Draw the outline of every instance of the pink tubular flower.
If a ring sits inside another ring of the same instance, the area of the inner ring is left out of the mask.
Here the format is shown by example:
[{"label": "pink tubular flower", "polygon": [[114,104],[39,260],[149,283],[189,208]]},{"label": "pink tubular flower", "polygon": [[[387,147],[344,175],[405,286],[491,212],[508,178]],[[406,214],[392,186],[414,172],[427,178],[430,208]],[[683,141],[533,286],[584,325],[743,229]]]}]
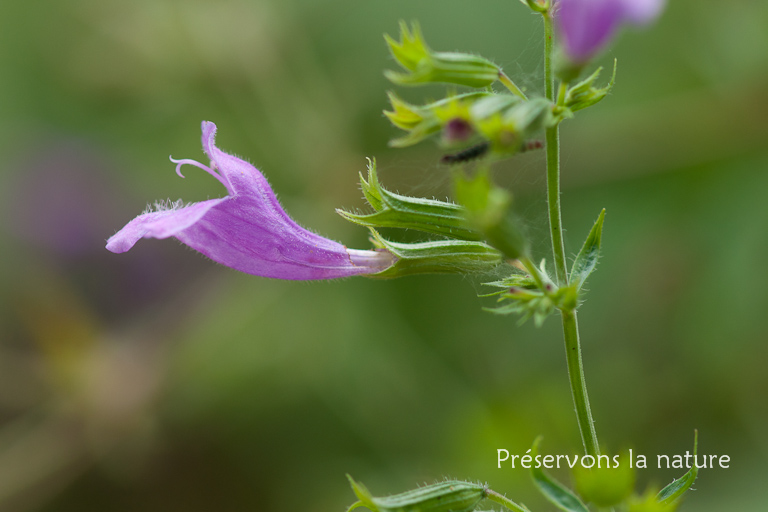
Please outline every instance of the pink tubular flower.
[{"label": "pink tubular flower", "polygon": [[603,48],[622,24],[644,25],[653,21],[660,14],[666,0],[555,0],[555,21],[565,54],[571,62],[580,63],[588,61]]},{"label": "pink tubular flower", "polygon": [[216,262],[243,272],[266,277],[290,280],[308,280],[329,279],[381,272],[394,263],[394,256],[386,251],[354,250],[306,230],[293,221],[282,208],[264,176],[252,165],[217,148],[214,141],[217,126],[205,120],[202,124],[202,139],[203,149],[212,162],[210,167],[189,159],[171,160],[177,164],[176,171],[181,177],[180,166],[188,164],[201,168],[216,178],[229,191],[226,197],[204,201],[183,206],[179,203],[139,215],[108,240],[106,248],[115,253],[127,252],[140,238],[167,238],[172,236]]}]

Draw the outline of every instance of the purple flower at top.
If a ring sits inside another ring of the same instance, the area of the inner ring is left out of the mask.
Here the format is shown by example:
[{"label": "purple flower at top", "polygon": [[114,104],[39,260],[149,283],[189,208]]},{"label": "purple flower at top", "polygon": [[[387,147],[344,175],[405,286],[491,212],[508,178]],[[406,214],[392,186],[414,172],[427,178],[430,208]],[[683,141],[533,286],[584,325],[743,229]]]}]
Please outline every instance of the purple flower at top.
[{"label": "purple flower at top", "polygon": [[555,22],[564,52],[570,61],[577,63],[583,63],[589,60],[607,44],[622,24],[642,25],[650,23],[659,15],[665,4],[665,0],[555,0]]},{"label": "purple flower at top", "polygon": [[171,160],[177,164],[176,171],[181,177],[180,168],[187,163],[207,171],[229,191],[226,197],[184,205],[180,202],[168,205],[159,204],[156,210],[139,215],[108,240],[106,248],[115,253],[127,252],[140,238],[164,238],[173,237],[217,262],[243,272],[266,277],[290,280],[312,280],[337,278],[381,272],[393,264],[394,256],[387,251],[354,250],[304,229],[291,219],[282,208],[264,176],[252,165],[217,148],[214,142],[216,127],[213,123],[203,121],[202,126],[202,139],[203,149],[212,162],[210,167],[189,159]]}]

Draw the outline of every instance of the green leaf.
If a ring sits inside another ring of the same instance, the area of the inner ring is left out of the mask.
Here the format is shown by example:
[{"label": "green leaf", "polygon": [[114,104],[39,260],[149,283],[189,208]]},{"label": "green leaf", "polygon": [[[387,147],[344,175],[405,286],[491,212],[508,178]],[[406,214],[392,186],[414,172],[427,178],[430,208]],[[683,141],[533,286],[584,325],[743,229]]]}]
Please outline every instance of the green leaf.
[{"label": "green leaf", "polygon": [[[589,512],[588,508],[574,493],[557,481],[545,473],[541,468],[537,469],[535,463],[530,467],[534,482],[542,494],[551,502],[560,509],[567,512]],[[540,442],[542,438],[538,437],[534,442],[532,449],[532,455],[535,460]]]},{"label": "green leaf", "polygon": [[679,500],[682,496],[693,484],[697,478],[698,470],[695,460],[697,452],[698,438],[698,432],[696,429],[694,440],[694,448],[693,452],[694,458],[694,463],[690,470],[684,475],[661,490],[656,497],[657,501],[663,504],[672,504]]},{"label": "green leaf", "polygon": [[605,209],[603,209],[583,245],[572,266],[570,277],[570,282],[579,291],[586,280],[596,267],[599,256],[601,244],[603,222],[605,215]]}]

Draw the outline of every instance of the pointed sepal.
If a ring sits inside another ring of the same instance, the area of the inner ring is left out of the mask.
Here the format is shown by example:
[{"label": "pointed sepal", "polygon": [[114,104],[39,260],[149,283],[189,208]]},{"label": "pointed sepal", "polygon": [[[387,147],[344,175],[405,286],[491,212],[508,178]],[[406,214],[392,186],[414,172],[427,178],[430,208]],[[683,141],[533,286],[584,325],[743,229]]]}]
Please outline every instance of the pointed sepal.
[{"label": "pointed sepal", "polygon": [[405,72],[386,71],[385,76],[394,83],[402,85],[419,85],[433,83],[447,83],[470,87],[481,88],[489,86],[499,78],[500,68],[488,60],[472,54],[453,52],[434,52],[426,45],[419,26],[414,22],[410,29],[405,22],[400,21],[400,42],[387,35],[384,36],[392,55]]},{"label": "pointed sepal", "polygon": [[[422,105],[413,105],[403,100],[391,90],[388,94],[392,110],[383,112],[392,124],[408,133],[402,137],[390,141],[389,146],[401,148],[416,144],[437,133],[443,132],[445,143],[460,142],[471,136],[474,130],[471,126],[470,108],[477,100],[494,95],[488,92],[476,92],[461,94],[452,94],[441,100]],[[451,128],[459,121],[466,127],[466,135],[458,138]]]},{"label": "pointed sepal", "polygon": [[486,273],[491,271],[502,262],[501,253],[492,247],[482,242],[455,240],[447,240],[416,243],[403,243],[393,242],[385,239],[375,230],[371,228],[371,241],[376,248],[390,252],[395,258],[395,262],[385,271],[368,276],[374,278],[392,278],[417,274],[457,274]]},{"label": "pointed sepal", "polygon": [[564,106],[571,112],[575,112],[594,105],[604,99],[612,89],[615,83],[617,67],[617,60],[614,60],[614,64],[613,73],[610,81],[606,86],[599,88],[594,86],[595,81],[597,80],[602,71],[602,67],[598,68],[592,75],[570,88],[566,95]]},{"label": "pointed sepal", "polygon": [[458,204],[430,199],[406,196],[390,192],[381,186],[376,170],[376,160],[369,160],[368,171],[368,179],[360,175],[361,187],[367,200],[376,212],[369,214],[357,214],[338,209],[338,213],[351,222],[371,228],[393,228],[412,229],[456,239],[478,241],[482,239],[481,235],[467,226],[466,209]]}]

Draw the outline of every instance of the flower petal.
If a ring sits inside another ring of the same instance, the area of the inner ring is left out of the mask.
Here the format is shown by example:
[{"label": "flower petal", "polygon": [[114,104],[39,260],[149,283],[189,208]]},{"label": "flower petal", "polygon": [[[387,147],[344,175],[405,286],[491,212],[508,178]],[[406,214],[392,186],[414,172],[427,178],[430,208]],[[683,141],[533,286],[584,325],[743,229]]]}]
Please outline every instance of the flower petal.
[{"label": "flower petal", "polygon": [[577,62],[587,61],[604,46],[615,33],[619,25],[623,21],[625,9],[622,0],[559,0],[555,18],[559,32],[563,41],[563,48],[570,59]]},{"label": "flower petal", "polygon": [[211,169],[192,161],[184,160],[174,161],[180,164],[191,163],[203,168],[220,179],[230,193],[228,197],[192,204],[186,207],[143,214],[132,221],[108,241],[107,248],[114,252],[126,252],[142,237],[164,238],[172,236],[218,263],[246,273],[267,277],[291,280],[328,279],[380,272],[391,266],[396,258],[386,250],[367,251],[347,250],[345,246],[304,229],[291,219],[282,208],[264,176],[251,164],[219,150],[214,141],[216,126],[209,122],[202,122],[203,148],[212,161]]},{"label": "flower petal", "polygon": [[[292,222],[286,223],[283,216],[273,211],[264,209],[261,201],[243,195],[235,197],[211,210],[196,223],[176,235],[179,240],[217,262],[246,273],[267,277],[291,280],[329,279],[378,272],[390,266],[393,260],[392,254],[375,251],[356,251],[355,259],[343,245],[305,230]],[[356,253],[365,253],[365,257],[359,257]]]},{"label": "flower petal", "polygon": [[665,0],[624,0],[624,8],[626,21],[635,25],[644,25],[650,23],[659,16],[665,5]]},{"label": "flower petal", "polygon": [[142,214],[131,221],[107,241],[106,249],[115,253],[122,253],[130,250],[137,241],[142,238],[156,238],[161,239],[173,236],[194,224],[208,212],[213,207],[230,199],[226,197],[191,204],[186,207],[165,209]]}]

